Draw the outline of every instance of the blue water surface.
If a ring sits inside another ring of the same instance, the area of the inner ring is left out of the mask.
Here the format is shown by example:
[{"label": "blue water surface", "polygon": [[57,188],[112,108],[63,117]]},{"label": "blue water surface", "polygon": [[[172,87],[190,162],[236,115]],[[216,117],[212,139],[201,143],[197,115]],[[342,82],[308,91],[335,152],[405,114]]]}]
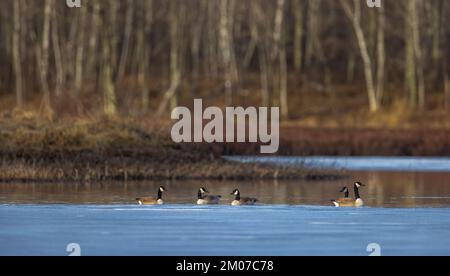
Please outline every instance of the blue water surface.
[{"label": "blue water surface", "polygon": [[446,173],[450,172],[450,158],[444,157],[375,157],[357,157],[315,156],[311,157],[291,156],[226,156],[227,160],[245,163],[256,163],[283,166],[297,166],[320,169],[342,169],[351,171],[382,172],[442,172]]},{"label": "blue water surface", "polygon": [[381,255],[450,255],[450,208],[387,209],[381,208],[342,209],[330,207],[308,206],[267,205],[246,207],[177,205],[157,206],[107,205],[0,205],[0,255],[69,255],[65,248],[71,243],[78,243],[81,248],[81,255],[232,255],[355,255],[368,256],[367,246],[372,243],[377,243],[381,248]]}]

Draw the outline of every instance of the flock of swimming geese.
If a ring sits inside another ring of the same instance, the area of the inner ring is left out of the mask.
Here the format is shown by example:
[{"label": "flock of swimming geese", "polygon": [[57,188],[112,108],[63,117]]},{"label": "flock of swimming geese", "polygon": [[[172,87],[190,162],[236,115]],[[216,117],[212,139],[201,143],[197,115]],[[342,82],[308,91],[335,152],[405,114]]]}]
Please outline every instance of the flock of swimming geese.
[{"label": "flock of swimming geese", "polygon": [[[364,206],[364,203],[360,196],[359,189],[360,187],[365,186],[360,182],[354,182],[354,190],[355,198],[349,198],[349,190],[347,187],[343,187],[340,192],[344,194],[344,197],[336,200],[332,200],[334,206],[339,207],[360,207]],[[223,196],[217,195],[211,195],[207,189],[202,187],[198,190],[197,201],[196,203],[199,205],[213,205],[218,204]],[[160,186],[156,198],[150,197],[135,198],[139,205],[160,205],[164,204],[162,197],[163,194],[166,190],[164,186]],[[250,197],[241,197],[240,191],[236,189],[230,194],[234,196],[234,199],[231,203],[232,206],[249,205],[255,205],[258,201],[258,199]]]}]

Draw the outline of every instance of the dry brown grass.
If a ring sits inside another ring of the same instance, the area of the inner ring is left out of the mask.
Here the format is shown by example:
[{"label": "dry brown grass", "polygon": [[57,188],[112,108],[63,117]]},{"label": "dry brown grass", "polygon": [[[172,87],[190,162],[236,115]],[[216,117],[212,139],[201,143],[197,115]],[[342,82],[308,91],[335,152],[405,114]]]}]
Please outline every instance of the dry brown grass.
[{"label": "dry brown grass", "polygon": [[[280,149],[278,154],[283,155],[293,155],[310,156],[314,155],[325,156],[450,156],[450,130],[442,129],[391,129],[361,128],[310,128],[291,126],[282,128],[280,134],[282,138],[280,142]],[[234,144],[225,146],[225,152],[233,154],[241,154],[250,155],[257,154],[259,150],[259,146],[255,144],[250,145]]]},{"label": "dry brown grass", "polygon": [[212,145],[186,144],[174,144],[169,138],[167,128],[149,127],[145,129],[132,121],[113,119],[102,119],[91,121],[79,121],[52,123],[34,118],[11,119],[0,119],[0,181],[60,181],[64,180],[77,181],[120,180],[177,179],[261,179],[288,178],[320,178],[335,177],[336,174],[317,174],[313,171],[301,170],[293,168],[281,168],[258,165],[244,165],[226,161],[221,158],[221,147]]}]

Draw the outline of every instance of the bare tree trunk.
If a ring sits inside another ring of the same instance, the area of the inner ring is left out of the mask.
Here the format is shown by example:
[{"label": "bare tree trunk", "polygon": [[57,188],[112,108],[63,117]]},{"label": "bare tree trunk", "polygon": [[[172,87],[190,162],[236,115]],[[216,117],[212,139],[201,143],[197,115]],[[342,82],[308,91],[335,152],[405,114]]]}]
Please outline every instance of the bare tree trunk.
[{"label": "bare tree trunk", "polygon": [[259,59],[260,68],[261,88],[261,94],[262,106],[267,107],[270,105],[270,97],[269,78],[267,54],[266,55],[267,51],[264,46],[260,46],[258,53]]},{"label": "bare tree trunk", "polygon": [[306,38],[305,62],[305,66],[309,68],[313,65],[313,61],[318,61],[323,71],[323,79],[325,90],[333,94],[332,81],[332,75],[328,66],[327,61],[326,53],[323,47],[321,40],[321,26],[320,22],[321,14],[320,15],[322,0],[308,0],[308,23],[307,32],[305,36]]},{"label": "bare tree trunk", "polygon": [[385,49],[385,8],[383,4],[381,7],[377,9],[378,15],[378,19],[377,42],[377,83],[376,90],[377,102],[380,107],[383,99],[384,94],[385,74],[385,62],[386,58]]},{"label": "bare tree trunk", "polygon": [[280,58],[280,103],[282,119],[289,119],[289,114],[288,95],[287,86],[288,82],[287,77],[288,71],[287,66],[287,62],[286,47],[284,42],[282,46],[281,46],[279,58]]},{"label": "bare tree trunk", "polygon": [[304,7],[303,0],[294,0],[293,5],[294,3],[293,10],[295,23],[294,34],[294,69],[298,72],[300,72],[303,61],[303,56],[302,43],[304,27],[303,24],[303,9]]},{"label": "bare tree trunk", "polygon": [[180,27],[181,25],[180,20],[181,22],[180,14],[177,9],[181,8],[175,3],[171,2],[170,9],[171,9],[170,24],[170,76],[170,85],[169,89],[165,92],[162,100],[157,110],[156,114],[158,117],[162,115],[170,102],[172,108],[177,105],[177,95],[181,81],[181,70],[180,51],[180,47],[182,47],[180,40],[181,32]]},{"label": "bare tree trunk", "polygon": [[103,47],[102,54],[103,64],[101,82],[104,98],[104,113],[109,116],[114,116],[117,112],[117,102],[116,100],[114,84],[112,80],[112,70],[110,62],[108,61],[111,57],[110,56],[110,46],[108,40],[103,40]]},{"label": "bare tree trunk", "polygon": [[191,16],[190,20],[193,27],[190,27],[191,35],[190,34],[191,41],[190,47],[191,49],[192,69],[191,80],[191,91],[195,96],[198,92],[199,85],[200,79],[201,55],[201,49],[202,35],[203,31],[204,33],[206,20],[205,19],[205,14],[207,10],[207,0],[202,0],[195,4],[198,5],[195,11],[189,15]]},{"label": "bare tree trunk", "polygon": [[420,42],[420,27],[417,8],[419,3],[415,0],[408,0],[407,5],[407,12],[405,17],[406,23],[405,39],[406,43],[406,61],[405,70],[406,78],[405,78],[407,87],[410,93],[410,102],[412,107],[416,107],[418,105],[420,109],[425,108],[425,81],[423,69],[422,52]]},{"label": "bare tree trunk", "polygon": [[[377,9],[372,9],[368,11],[367,18],[368,24],[366,37],[369,56],[375,56],[378,44],[377,43],[378,32],[377,25],[379,17],[377,17],[378,12],[377,12],[379,8],[375,8]],[[381,6],[384,8],[382,4]]]},{"label": "bare tree trunk", "polygon": [[111,57],[110,55],[111,60],[110,64],[111,66],[111,73],[113,78],[117,80],[118,57],[118,53],[119,33],[120,35],[118,24],[118,16],[120,9],[121,1],[111,1],[107,0],[110,12],[110,23],[109,21],[110,26],[107,27],[111,29],[110,40],[110,51]]},{"label": "bare tree trunk", "polygon": [[421,45],[420,40],[420,26],[418,13],[417,8],[418,10],[419,0],[413,0],[412,9],[413,7],[412,14],[412,23],[411,21],[413,31],[414,51],[416,62],[417,67],[418,93],[418,102],[420,110],[425,108],[425,80],[423,68],[422,53]]},{"label": "bare tree trunk", "polygon": [[208,48],[207,46],[208,52],[208,66],[207,70],[211,73],[207,75],[211,78],[214,78],[218,76],[218,68],[219,60],[217,50],[217,44],[218,38],[216,26],[217,17],[216,14],[217,5],[217,1],[207,1],[208,9],[208,22],[207,27],[208,31],[207,42]]},{"label": "bare tree trunk", "polygon": [[100,12],[100,5],[99,1],[92,1],[92,14],[90,19],[91,25],[90,23],[90,28],[88,42],[88,49],[86,67],[87,71],[87,75],[96,80],[98,71],[95,64],[99,61],[97,57],[98,49],[98,34],[100,27],[101,23]]},{"label": "bare tree trunk", "polygon": [[[450,53],[448,47],[442,52],[443,60],[443,69],[444,91],[444,95],[445,107],[447,110],[450,109],[450,72],[449,67]],[[450,13],[450,6],[447,1],[446,3],[442,3],[443,7],[443,13],[444,11],[443,17],[445,17],[445,13]],[[449,37],[447,36],[443,38],[444,45],[449,45],[450,41]],[[448,28],[448,25],[444,24],[443,25],[443,33],[445,34]],[[447,7],[447,9],[444,8]]]},{"label": "bare tree trunk", "polygon": [[280,100],[281,114],[283,119],[288,119],[289,115],[288,101],[287,88],[287,62],[285,36],[283,32],[283,19],[285,4],[285,0],[277,0],[277,5],[275,18],[274,37],[274,43],[275,47],[272,55],[274,56],[278,55],[279,59],[279,94]]},{"label": "bare tree trunk", "polygon": [[223,66],[225,73],[224,80],[225,78],[225,98],[226,106],[230,104],[232,100],[232,82],[230,74],[231,54],[229,33],[228,12],[228,0],[220,1],[220,24],[219,28],[220,38],[220,43],[219,41],[221,52],[222,52]]},{"label": "bare tree trunk", "polygon": [[347,62],[347,66],[346,79],[348,83],[353,82],[355,75],[355,69],[356,57],[354,52],[352,51],[349,55],[349,57]]},{"label": "bare tree trunk", "polygon": [[233,92],[234,88],[237,84],[238,79],[238,75],[234,52],[233,45],[232,31],[233,27],[233,13],[235,2],[235,0],[224,0],[220,2],[220,24],[219,28],[220,38],[220,47],[222,54],[223,65],[223,69],[225,72],[224,80],[225,78],[225,99],[226,105],[231,105],[233,96]]},{"label": "bare tree trunk", "polygon": [[442,63],[440,61],[442,56],[441,45],[441,29],[442,31],[441,23],[443,8],[443,0],[437,0],[435,4],[431,7],[433,12],[432,23],[432,55],[433,65],[435,69],[436,80],[441,72],[441,67]]},{"label": "bare tree trunk", "polygon": [[133,24],[132,26],[133,21],[134,7],[133,0],[127,0],[126,5],[127,3],[127,9],[125,21],[125,31],[123,39],[123,45],[121,53],[121,55],[119,63],[117,77],[117,81],[121,81],[124,76],[128,57],[131,35],[133,28]]},{"label": "bare tree trunk", "polygon": [[358,0],[353,0],[353,9],[347,0],[340,0],[345,12],[352,23],[364,65],[364,71],[369,101],[370,109],[371,112],[376,112],[379,107],[377,102],[376,91],[374,82],[374,78],[372,66],[372,62],[369,54],[367,45],[361,23],[361,2]]},{"label": "bare tree trunk", "polygon": [[49,42],[50,32],[51,12],[53,7],[54,1],[52,0],[45,0],[44,13],[44,18],[42,34],[41,43],[40,47],[37,52],[37,55],[40,72],[39,77],[40,77],[41,89],[43,93],[43,99],[42,103],[44,110],[45,116],[51,117],[52,113],[50,99],[50,93],[48,81],[49,57]]},{"label": "bare tree trunk", "polygon": [[74,84],[75,88],[75,94],[78,99],[82,86],[83,82],[84,52],[85,25],[86,19],[85,21],[86,15],[86,8],[82,8],[80,12],[78,28],[77,43],[77,47],[75,61],[75,80]]},{"label": "bare tree trunk", "polygon": [[12,41],[13,41],[12,46],[13,64],[15,76],[15,84],[16,100],[16,104],[19,109],[22,109],[24,104],[23,93],[23,78],[22,71],[21,48],[21,20],[20,18],[21,14],[20,10],[22,1],[20,0],[14,0],[13,3],[13,37]]},{"label": "bare tree trunk", "polygon": [[263,21],[264,15],[262,10],[260,1],[251,1],[250,4],[251,19],[250,24],[250,29],[252,40],[256,41],[256,45],[257,49],[259,69],[261,88],[261,105],[266,107],[270,105],[269,71],[268,50],[267,42],[264,36],[263,32],[267,29],[265,25],[266,22]]},{"label": "bare tree trunk", "polygon": [[52,43],[54,55],[56,74],[56,78],[55,95],[59,97],[62,93],[63,88],[65,83],[65,69],[63,63],[59,37],[58,22],[57,12],[55,8],[52,14]]},{"label": "bare tree trunk", "polygon": [[[257,49],[259,37],[258,35],[258,31],[257,24],[252,11],[250,11],[249,21],[250,35],[250,40],[249,45],[245,54],[243,61],[243,67],[244,69],[248,69],[254,56]],[[253,9],[254,5],[254,1],[250,2],[250,0],[248,4],[249,9]]]},{"label": "bare tree trunk", "polygon": [[414,6],[414,0],[408,0],[406,8],[405,23],[405,85],[406,89],[409,93],[409,100],[411,107],[417,107],[417,87],[416,66],[414,44],[412,26],[412,22],[413,10],[412,3]]},{"label": "bare tree trunk", "polygon": [[308,23],[306,37],[305,62],[306,67],[310,66],[312,62],[315,50],[315,46],[317,39],[315,38],[319,35],[318,33],[319,25],[318,27],[319,13],[321,0],[308,0],[307,10],[307,14],[308,18],[307,21]]},{"label": "bare tree trunk", "polygon": [[73,90],[75,79],[76,69],[77,37],[79,26],[80,25],[74,22],[79,22],[80,14],[79,12],[73,14],[73,17],[69,17],[68,19],[75,23],[73,23],[68,26],[68,37],[62,41],[62,45],[64,45],[64,54],[62,55],[63,61],[64,66],[65,64],[66,72],[66,78],[69,83],[69,80]]},{"label": "bare tree trunk", "polygon": [[144,0],[144,22],[140,32],[139,43],[143,53],[142,59],[139,63],[138,81],[142,90],[142,108],[145,112],[149,106],[149,90],[147,77],[149,72],[150,56],[151,52],[150,45],[148,45],[146,40],[150,37],[151,33],[153,17],[153,0]]},{"label": "bare tree trunk", "polygon": [[281,41],[282,35],[283,15],[284,8],[285,2],[284,0],[277,0],[275,16],[274,28],[273,35],[273,44],[274,46],[272,50],[271,56],[274,60],[279,54],[279,52]]},{"label": "bare tree trunk", "polygon": [[444,70],[444,95],[445,107],[446,109],[450,109],[450,79],[449,72],[446,65],[446,67]]},{"label": "bare tree trunk", "polygon": [[110,21],[115,19],[116,6],[110,5],[109,8],[109,14],[105,15],[103,23],[103,31],[104,33],[102,41],[102,60],[101,87],[103,92],[104,100],[104,113],[109,116],[114,116],[117,112],[117,101],[115,93],[115,86],[113,81],[112,64],[112,47],[111,45],[112,41],[111,37],[115,35]]}]

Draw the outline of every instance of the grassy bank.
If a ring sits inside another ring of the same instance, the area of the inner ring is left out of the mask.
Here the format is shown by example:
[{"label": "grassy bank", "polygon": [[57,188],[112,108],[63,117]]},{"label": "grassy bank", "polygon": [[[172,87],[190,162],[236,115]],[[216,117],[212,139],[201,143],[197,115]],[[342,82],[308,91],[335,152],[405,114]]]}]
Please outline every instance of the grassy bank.
[{"label": "grassy bank", "polygon": [[216,145],[175,144],[169,139],[167,127],[139,125],[128,121],[103,119],[86,122],[82,121],[59,123],[51,123],[34,119],[0,119],[0,181],[87,181],[110,180],[191,179],[273,179],[292,178],[312,179],[334,177],[333,174],[317,174],[311,171],[288,168],[280,168],[257,165],[244,165],[226,161],[221,158],[222,148]]},{"label": "grassy bank", "polygon": [[[391,129],[369,128],[326,128],[290,126],[288,127],[283,127],[280,132],[281,137],[279,155],[292,155],[311,156],[315,155],[330,156],[442,156],[450,156],[450,130],[444,129],[429,129],[425,128],[417,129]],[[259,146],[254,144],[252,145],[235,145],[227,146],[226,152],[230,154],[243,154],[250,155],[257,154],[259,150]]]},{"label": "grassy bank", "polygon": [[[339,173],[293,168],[279,168],[260,165],[238,164],[222,159],[222,155],[258,154],[260,149],[259,144],[174,144],[169,137],[170,125],[161,125],[144,118],[131,120],[98,118],[94,119],[62,119],[50,122],[32,114],[21,113],[1,117],[0,122],[0,181],[68,181],[186,179],[236,180],[253,179],[332,179],[339,177]],[[389,156],[450,156],[450,130],[446,129],[411,128],[407,129],[392,128],[322,127],[307,127],[297,124],[291,124],[282,126],[279,155],[332,155],[351,156],[366,155]]]}]

